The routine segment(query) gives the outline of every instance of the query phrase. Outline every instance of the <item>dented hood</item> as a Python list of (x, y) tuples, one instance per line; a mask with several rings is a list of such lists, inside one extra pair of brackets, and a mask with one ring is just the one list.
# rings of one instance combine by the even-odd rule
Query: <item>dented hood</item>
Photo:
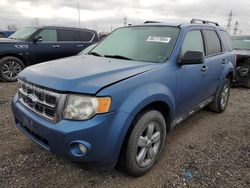
[(156, 63), (141, 62), (108, 58), (92, 56), (93, 55), (85, 55), (83, 56), (75, 56), (56, 60), (43, 63), (28, 67), (19, 74), (19, 78), (35, 84), (60, 91), (67, 92), (72, 92), (94, 94), (104, 87), (123, 80), (145, 72), (155, 68), (160, 65)]

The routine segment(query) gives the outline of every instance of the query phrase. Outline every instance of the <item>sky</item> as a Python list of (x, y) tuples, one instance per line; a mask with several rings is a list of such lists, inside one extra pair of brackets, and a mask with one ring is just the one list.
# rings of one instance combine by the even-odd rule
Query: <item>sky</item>
[(80, 27), (94, 29), (98, 31), (110, 32), (111, 30), (124, 25), (124, 18), (127, 17), (127, 24), (140, 24), (147, 20), (183, 23), (189, 22), (193, 18), (199, 18), (218, 22), (222, 27), (226, 28), (230, 9), (233, 13), (231, 27), (231, 32), (232, 34), (236, 20), (239, 22), (239, 29), (236, 34), (250, 34), (250, 13), (249, 9), (250, 5), (250, 0), (184, 0), (0, 0), (0, 29), (6, 29), (8, 25), (15, 25), (19, 28), (27, 26), (42, 25), (53, 25), (78, 27), (78, 10), (77, 5), (79, 1), (80, 13)]

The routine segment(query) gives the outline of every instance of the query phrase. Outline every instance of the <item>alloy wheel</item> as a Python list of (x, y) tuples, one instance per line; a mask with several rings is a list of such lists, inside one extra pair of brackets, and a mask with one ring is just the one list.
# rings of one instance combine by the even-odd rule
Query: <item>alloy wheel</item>
[(9, 79), (13, 80), (17, 78), (18, 72), (19, 74), (22, 70), (22, 68), (18, 62), (16, 61), (10, 60), (12, 61), (7, 61), (2, 67), (2, 72), (3, 76)]
[(225, 85), (224, 85), (221, 95), (221, 102), (220, 100), (221, 104), (222, 109), (224, 109), (225, 108), (228, 101), (229, 95), (229, 88), (227, 84)]
[(158, 154), (161, 143), (161, 134), (158, 123), (153, 122), (149, 124), (148, 124), (145, 128), (138, 140), (137, 145), (137, 150), (136, 161), (139, 166), (144, 167), (148, 165), (153, 161), (157, 154)]

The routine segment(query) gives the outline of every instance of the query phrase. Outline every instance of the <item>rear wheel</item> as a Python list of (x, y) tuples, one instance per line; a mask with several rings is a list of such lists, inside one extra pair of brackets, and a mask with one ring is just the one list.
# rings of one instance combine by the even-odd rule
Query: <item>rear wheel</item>
[(17, 76), (25, 67), (24, 63), (19, 59), (15, 57), (9, 56), (7, 57), (5, 57), (0, 60), (0, 78), (4, 81), (13, 82), (17, 80)]
[(230, 81), (226, 78), (225, 78), (222, 83), (216, 94), (214, 102), (209, 105), (208, 108), (210, 110), (219, 113), (223, 112), (226, 108), (229, 99), (230, 93)]
[(125, 154), (125, 167), (127, 171), (130, 175), (136, 176), (140, 176), (148, 172), (158, 159), (163, 148), (166, 135), (166, 125), (165, 120), (162, 114), (159, 111), (154, 110), (141, 114), (136, 120), (134, 128), (131, 133), (128, 139), (128, 142)]

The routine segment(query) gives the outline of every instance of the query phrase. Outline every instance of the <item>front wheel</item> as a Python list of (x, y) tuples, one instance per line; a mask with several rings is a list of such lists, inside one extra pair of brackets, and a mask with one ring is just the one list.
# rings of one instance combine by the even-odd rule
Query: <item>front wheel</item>
[(140, 176), (144, 174), (150, 170), (150, 169), (155, 163), (159, 157), (162, 150), (165, 144), (164, 143), (166, 135), (166, 125), (165, 120), (162, 114), (159, 111), (153, 110), (142, 114), (136, 119), (134, 127), (128, 139), (128, 142), (125, 154), (125, 167), (127, 171), (130, 175), (136, 176)]
[(15, 57), (9, 56), (10, 57), (5, 57), (0, 60), (0, 79), (2, 79), (4, 81), (13, 82), (17, 80), (17, 76), (25, 67), (25, 66), (21, 60)]
[(209, 110), (219, 113), (223, 112), (226, 108), (229, 99), (230, 93), (230, 82), (226, 77), (223, 81), (223, 82), (217, 91), (214, 102), (212, 103), (208, 106)]

